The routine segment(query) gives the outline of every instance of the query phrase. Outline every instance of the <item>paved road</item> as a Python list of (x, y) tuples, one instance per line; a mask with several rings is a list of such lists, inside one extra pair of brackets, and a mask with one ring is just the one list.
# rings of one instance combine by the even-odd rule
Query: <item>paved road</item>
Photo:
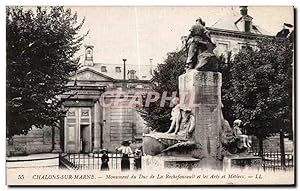
[(42, 154), (34, 154), (26, 156), (21, 156), (7, 157), (6, 160), (6, 166), (8, 169), (19, 168), (54, 168), (58, 169), (58, 154), (52, 153), (44, 153)]

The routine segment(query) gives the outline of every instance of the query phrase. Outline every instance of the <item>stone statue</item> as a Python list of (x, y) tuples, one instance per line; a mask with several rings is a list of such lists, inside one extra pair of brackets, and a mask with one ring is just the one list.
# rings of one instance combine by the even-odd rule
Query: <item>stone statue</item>
[[(217, 71), (216, 64), (216, 58), (213, 52), (214, 48), (216, 47), (215, 45), (211, 40), (211, 39), (210, 35), (208, 31), (205, 27), (205, 23), (201, 18), (197, 18), (199, 19), (196, 19), (196, 24), (191, 27), (189, 36), (188, 37), (186, 41), (186, 47), (188, 47), (188, 57), (186, 63), (186, 68), (187, 70), (191, 69), (195, 69), (199, 71)], [(192, 40), (189, 46), (188, 45), (189, 39), (191, 39), (192, 37)]]
[(243, 134), (241, 130), (240, 129), (240, 128), (242, 121), (238, 119), (237, 118), (234, 122), (233, 127), (233, 133), (236, 138), (237, 136), (237, 140), (238, 142), (237, 147), (240, 149), (247, 149), (251, 147), (251, 144), (249, 140), (248, 135)]
[(180, 127), (175, 129), (175, 134), (181, 135), (182, 136), (189, 140), (190, 139), (192, 139), (192, 137), (195, 127), (195, 118), (192, 113), (191, 108), (185, 107), (181, 110), (180, 121)]
[[(172, 101), (171, 101), (174, 106), (171, 112), (171, 116), (170, 120), (172, 121), (169, 129), (166, 133), (172, 133), (173, 131), (178, 129), (180, 124), (180, 111), (179, 98), (175, 97), (177, 98), (173, 98)], [(176, 132), (177, 131), (173, 132), (176, 133)]]
[(175, 105), (171, 112), (171, 116), (170, 120), (172, 121), (169, 130), (165, 133), (172, 133), (176, 135), (182, 136), (188, 139), (189, 138), (190, 138), (194, 130), (195, 126), (195, 119), (191, 112), (191, 108), (185, 107), (180, 109), (179, 98), (175, 97), (177, 98), (172, 99), (171, 103)]
[[(196, 143), (194, 141), (195, 121), (195, 117), (193, 116), (191, 108), (185, 107), (180, 108), (179, 102), (172, 110), (172, 116), (171, 118), (172, 122), (169, 130), (165, 133), (154, 132), (144, 135), (144, 151), (146, 155), (156, 155), (168, 152), (186, 154), (191, 154), (193, 149), (197, 147)], [(175, 99), (175, 103), (180, 101)]]
[(241, 129), (240, 131), (241, 120), (238, 119), (234, 121), (234, 124), (232, 129), (227, 121), (223, 117), (222, 122), (221, 140), (222, 146), (223, 144), (224, 155), (239, 154), (247, 154), (248, 149), (251, 147), (251, 144), (249, 139), (247, 135), (242, 134)]

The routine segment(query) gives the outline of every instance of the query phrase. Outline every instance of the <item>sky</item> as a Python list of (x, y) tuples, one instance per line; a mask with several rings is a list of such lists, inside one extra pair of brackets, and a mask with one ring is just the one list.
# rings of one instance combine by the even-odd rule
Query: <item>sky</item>
[[(84, 39), (84, 44), (90, 45), (94, 45), (94, 62), (109, 64), (122, 64), (122, 59), (126, 57), (128, 64), (140, 66), (139, 65), (149, 64), (149, 59), (153, 58), (153, 64), (162, 63), (168, 52), (173, 51), (181, 47), (180, 37), (188, 34), (189, 29), (194, 23), (196, 18), (202, 17), (207, 26), (211, 26), (219, 19), (235, 12), (239, 15), (239, 7), (217, 7), (213, 6), (205, 7), (173, 7), (161, 6), (143, 7), (123, 6), (121, 7), (71, 7), (72, 11), (76, 11), (80, 19), (85, 18), (85, 24), (81, 31), (83, 33), (89, 30), (89, 35)], [(253, 22), (261, 27), (270, 33), (274, 35), (281, 29), (284, 22), (293, 23), (293, 7), (266, 7), (248, 7), (248, 14), (253, 17)], [(84, 48), (79, 53), (83, 59), (84, 52)]]

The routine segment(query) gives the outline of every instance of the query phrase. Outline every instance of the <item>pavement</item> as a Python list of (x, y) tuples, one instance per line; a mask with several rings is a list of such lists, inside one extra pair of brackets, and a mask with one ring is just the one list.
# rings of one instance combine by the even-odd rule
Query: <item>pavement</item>
[(33, 154), (26, 156), (20, 156), (6, 157), (6, 166), (8, 169), (15, 168), (39, 168), (43, 167), (48, 168), (58, 168), (59, 161), (58, 156), (60, 156), (56, 153), (42, 153), (40, 154)]

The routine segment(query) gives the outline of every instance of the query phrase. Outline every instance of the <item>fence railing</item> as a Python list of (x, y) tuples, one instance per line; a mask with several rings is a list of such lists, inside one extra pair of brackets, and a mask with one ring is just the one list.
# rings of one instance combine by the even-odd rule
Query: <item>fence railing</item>
[[(59, 168), (67, 168), (76, 170), (93, 169), (101, 169), (102, 162), (101, 161), (102, 154), (96, 153), (59, 153)], [(265, 152), (262, 156), (262, 166), (263, 170), (274, 170), (272, 171), (281, 170), (292, 170), (294, 166), (294, 157), (293, 153), (285, 153), (284, 164), (281, 159), (282, 154), (279, 152)], [(108, 153), (109, 160), (109, 164), (108, 162), (109, 169), (121, 169), (121, 162), (122, 156), (118, 153)], [(130, 165), (130, 169), (134, 169), (135, 165), (134, 156), (129, 156)], [(250, 152), (255, 156), (259, 156), (259, 152), (254, 152)]]
[[(59, 164), (60, 168), (67, 168), (76, 170), (93, 169), (101, 169), (102, 162), (101, 161), (102, 154), (96, 153), (60, 153), (59, 156)], [(121, 169), (121, 163), (122, 155), (118, 153), (108, 153), (109, 161), (108, 163), (109, 169)], [(130, 169), (134, 169), (135, 168), (134, 157), (129, 155)]]
[[(272, 171), (281, 170), (289, 170), (293, 169), (294, 165), (294, 157), (293, 153), (285, 153), (284, 156), (285, 157), (283, 161), (282, 158), (282, 154), (279, 152), (264, 152), (261, 157), (262, 157), (262, 166), (264, 170), (274, 170)], [(259, 152), (250, 152), (255, 156), (260, 156)]]

